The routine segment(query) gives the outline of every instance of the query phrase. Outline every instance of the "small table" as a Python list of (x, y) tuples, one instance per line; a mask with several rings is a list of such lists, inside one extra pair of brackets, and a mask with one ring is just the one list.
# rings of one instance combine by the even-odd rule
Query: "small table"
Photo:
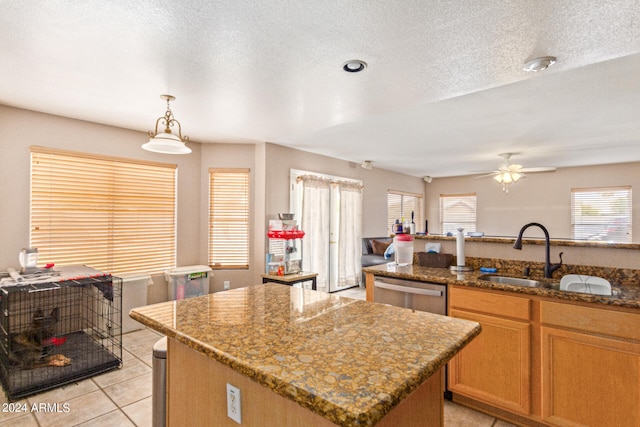
[(317, 273), (307, 272), (301, 272), (299, 273), (290, 274), (282, 276), (267, 274), (262, 274), (262, 284), (266, 283), (271, 282), (293, 286), (294, 284), (312, 280), (312, 290), (316, 290), (316, 283)]

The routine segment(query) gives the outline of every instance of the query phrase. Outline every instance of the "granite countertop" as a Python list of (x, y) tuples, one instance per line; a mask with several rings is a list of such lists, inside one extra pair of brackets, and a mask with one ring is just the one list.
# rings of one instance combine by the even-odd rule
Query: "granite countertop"
[[(536, 295), (572, 301), (577, 301), (612, 306), (634, 308), (640, 308), (640, 287), (624, 285), (611, 281), (613, 295), (609, 296), (598, 295), (558, 290), (557, 285), (561, 279), (547, 279), (533, 278), (543, 282), (542, 287), (531, 287), (502, 284), (479, 279), (480, 276), (488, 274), (477, 270), (461, 273), (452, 271), (447, 268), (424, 267), (416, 264), (405, 266), (398, 266), (392, 263), (363, 268), (364, 272), (379, 276), (383, 276), (442, 284), (457, 285), (485, 289), (500, 290), (531, 295)], [(503, 274), (509, 276), (518, 277), (511, 274)], [(502, 274), (498, 271), (497, 275)]]
[(134, 309), (129, 313), (132, 318), (153, 329), (179, 341), (341, 426), (373, 426), (424, 381), (437, 371), (480, 332), (480, 325), (474, 322), (337, 296), (330, 294), (277, 284), (267, 284), (235, 289), (194, 298), (157, 304)]

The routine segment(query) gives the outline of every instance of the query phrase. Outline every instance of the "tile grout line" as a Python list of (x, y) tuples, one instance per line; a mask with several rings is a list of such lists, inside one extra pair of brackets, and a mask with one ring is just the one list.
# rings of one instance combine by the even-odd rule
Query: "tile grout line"
[[(118, 409), (127, 419), (131, 421), (131, 422), (134, 426), (139, 427), (137, 423), (127, 415), (127, 414), (114, 400), (114, 403)], [(136, 359), (142, 363), (143, 365), (148, 366), (141, 358), (134, 354), (129, 351), (123, 346), (123, 350), (127, 351), (130, 354)], [(146, 399), (148, 397), (145, 397), (141, 399), (134, 402), (129, 403), (127, 406), (141, 401), (142, 400)], [(103, 392), (109, 397), (107, 393), (104, 390)], [(142, 374), (140, 376), (144, 375), (146, 374)], [(123, 360), (123, 364), (124, 366), (124, 362)], [(153, 394), (153, 389), (152, 392)]]
[[(128, 415), (118, 403), (113, 399), (109, 395), (102, 386), (95, 381), (95, 377), (91, 377), (93, 378), (89, 378), (96, 386), (101, 393), (103, 394), (115, 405), (116, 409), (84, 421), (80, 424), (90, 421), (110, 413), (118, 411), (135, 426), (139, 427), (137, 423), (132, 419)], [(146, 366), (148, 366), (141, 358), (126, 349), (123, 344), (122, 348), (141, 363)], [(107, 387), (141, 376), (146, 374), (142, 374), (137, 376), (136, 376), (125, 379), (109, 385)], [(148, 396), (130, 403), (126, 406), (139, 402), (147, 398)], [(122, 367), (118, 369), (123, 369), (125, 361), (123, 359), (122, 363)]]
[[(131, 419), (128, 416), (122, 409), (96, 381), (92, 378), (91, 377), (91, 381), (97, 386), (101, 393), (102, 393), (115, 405), (116, 409), (113, 411), (108, 412), (104, 414), (99, 415), (89, 420), (83, 421), (84, 424), (88, 421), (94, 420), (99, 417), (116, 411), (122, 412), (122, 413), (134, 426), (138, 425)], [(123, 364), (124, 366), (124, 362), (123, 360)], [(118, 383), (113, 383), (116, 384)]]

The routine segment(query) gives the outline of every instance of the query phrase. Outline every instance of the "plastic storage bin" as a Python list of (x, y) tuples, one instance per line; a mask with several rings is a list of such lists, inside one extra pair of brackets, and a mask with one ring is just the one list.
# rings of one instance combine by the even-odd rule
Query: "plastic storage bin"
[(143, 273), (130, 273), (116, 276), (122, 279), (122, 334), (145, 328), (142, 324), (136, 321), (129, 316), (129, 311), (134, 308), (147, 305), (147, 299), (148, 285), (154, 284), (149, 274)]
[(207, 266), (197, 265), (193, 266), (178, 267), (165, 272), (165, 277), (168, 283), (168, 298), (171, 300), (180, 300), (186, 298), (209, 294), (209, 279), (212, 269)]

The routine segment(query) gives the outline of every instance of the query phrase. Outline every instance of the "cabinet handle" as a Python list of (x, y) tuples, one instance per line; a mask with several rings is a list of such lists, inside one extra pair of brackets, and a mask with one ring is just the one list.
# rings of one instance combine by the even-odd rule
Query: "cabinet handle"
[(443, 291), (439, 291), (428, 289), (416, 288), (408, 286), (396, 285), (383, 282), (375, 281), (374, 283), (374, 287), (379, 288), (406, 293), (422, 295), (428, 296), (432, 296), (443, 297)]

